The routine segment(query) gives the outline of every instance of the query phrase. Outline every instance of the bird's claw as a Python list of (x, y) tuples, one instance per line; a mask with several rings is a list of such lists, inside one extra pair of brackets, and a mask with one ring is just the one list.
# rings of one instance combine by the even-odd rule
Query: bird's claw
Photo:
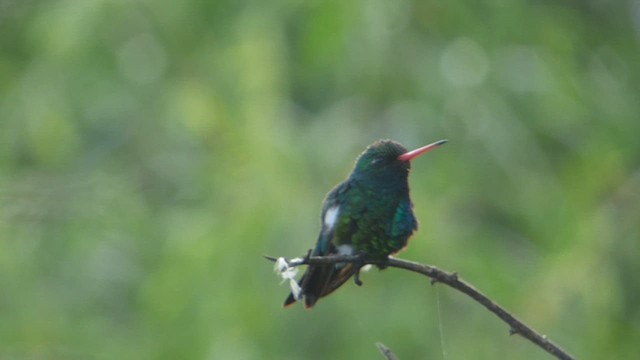
[(358, 268), (354, 276), (354, 281), (357, 286), (362, 286), (363, 284), (363, 283), (360, 279), (360, 268)]
[(354, 281), (357, 286), (361, 286), (364, 284), (363, 283), (360, 278), (360, 272), (361, 268), (365, 265), (365, 257), (364, 253), (359, 255), (359, 260), (354, 264), (356, 267), (356, 271), (354, 275)]

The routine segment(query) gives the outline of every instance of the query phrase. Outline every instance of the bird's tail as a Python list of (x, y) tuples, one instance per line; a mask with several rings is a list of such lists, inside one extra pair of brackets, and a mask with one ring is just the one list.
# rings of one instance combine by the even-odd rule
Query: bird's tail
[[(312, 308), (318, 299), (328, 295), (343, 284), (357, 272), (358, 267), (350, 263), (346, 264), (333, 264), (309, 266), (307, 270), (300, 280), (299, 283), (302, 290), (301, 293), (304, 299), (304, 304), (305, 308)], [(284, 302), (285, 308), (297, 301), (292, 292)]]

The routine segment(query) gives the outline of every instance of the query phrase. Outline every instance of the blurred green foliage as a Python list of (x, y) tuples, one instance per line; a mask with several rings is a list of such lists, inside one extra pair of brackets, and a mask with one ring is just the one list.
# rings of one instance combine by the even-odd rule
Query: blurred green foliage
[(403, 257), (456, 271), (502, 305), (581, 359), (635, 359), (640, 338), (640, 117), (640, 3), (636, 1), (409, 1), (405, 0), (249, 1), (1, 0), (0, 9), (0, 357), (6, 359), (380, 359), (374, 344), (381, 340), (402, 359), (464, 359), (548, 359), (549, 355), (518, 337), (509, 337), (506, 326), (476, 303), (449, 288), (429, 286), (425, 279), (397, 270), (364, 273), (362, 289), (349, 284), (310, 311), (280, 308), (287, 292), (261, 254), (295, 257), (313, 246), (319, 226), (320, 203), (325, 193), (346, 175), (359, 151), (378, 138), (393, 138), (412, 148), (445, 137), (447, 146), (414, 162), (411, 185), (420, 228)]

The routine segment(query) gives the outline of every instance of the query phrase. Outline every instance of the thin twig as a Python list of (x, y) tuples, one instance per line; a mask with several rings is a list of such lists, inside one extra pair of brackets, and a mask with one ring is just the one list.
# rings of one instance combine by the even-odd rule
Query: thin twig
[(381, 354), (388, 360), (398, 360), (398, 359), (392, 351), (382, 343), (378, 342), (376, 345)]
[[(298, 258), (287, 261), (290, 266), (342, 263), (351, 263), (379, 265), (385, 267), (393, 267), (407, 270), (424, 275), (432, 279), (431, 283), (442, 283), (460, 291), (470, 297), (493, 313), (510, 326), (510, 334), (518, 334), (527, 339), (557, 358), (563, 360), (573, 360), (575, 358), (548, 339), (546, 335), (541, 335), (528, 326), (469, 284), (458, 277), (457, 273), (449, 273), (441, 270), (435, 267), (414, 262), (391, 257), (382, 260), (370, 259), (364, 259), (358, 255), (351, 255), (349, 256), (340, 256), (312, 257)], [(275, 262), (276, 258), (264, 256), (270, 260)]]

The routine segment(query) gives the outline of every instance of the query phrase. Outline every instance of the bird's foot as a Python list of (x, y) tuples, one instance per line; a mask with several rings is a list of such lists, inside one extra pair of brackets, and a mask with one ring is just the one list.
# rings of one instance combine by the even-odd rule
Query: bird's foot
[(354, 275), (354, 281), (357, 286), (361, 286), (364, 284), (363, 283), (360, 278), (360, 272), (361, 268), (365, 265), (365, 258), (364, 254), (359, 254), (359, 260), (353, 265), (356, 267), (356, 271)]
[(388, 267), (387, 263), (389, 259), (389, 257), (385, 257), (387, 258), (382, 259), (382, 261), (377, 264), (376, 263), (376, 268), (377, 266), (379, 270), (383, 270), (387, 268)]
[(360, 279), (360, 268), (358, 268), (354, 276), (354, 281), (357, 286), (362, 286), (363, 284), (363, 283)]

